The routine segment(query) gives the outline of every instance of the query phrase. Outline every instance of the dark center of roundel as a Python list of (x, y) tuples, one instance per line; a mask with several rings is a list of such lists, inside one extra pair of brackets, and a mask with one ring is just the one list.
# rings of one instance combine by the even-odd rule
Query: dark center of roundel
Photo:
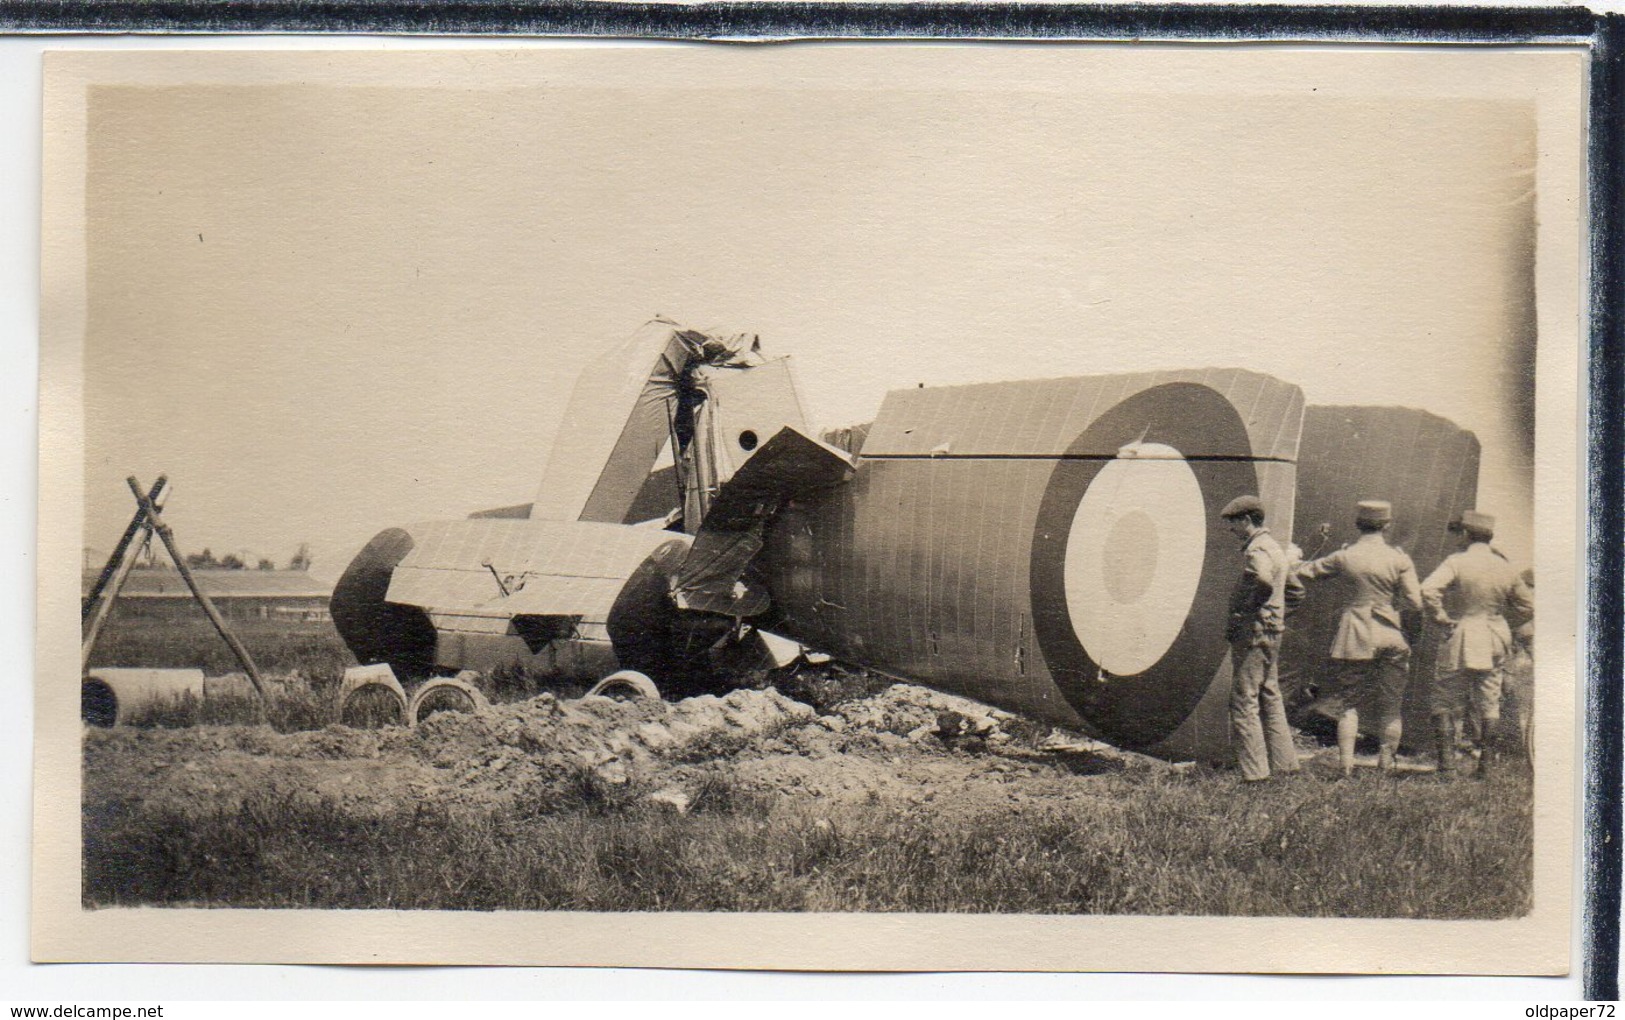
[(1122, 604), (1136, 604), (1150, 591), (1156, 567), (1158, 535), (1156, 521), (1143, 510), (1135, 509), (1119, 517), (1111, 527), (1105, 542), (1103, 578), (1106, 589), (1114, 600)]
[(1051, 472), (1035, 523), (1030, 564), (1032, 625), (1046, 666), (1068, 702), (1109, 741), (1130, 747), (1147, 747), (1167, 737), (1193, 711), (1221, 668), (1226, 650), (1224, 627), (1229, 591), (1240, 568), (1240, 544), (1216, 517), (1223, 505), (1238, 495), (1258, 492), (1247, 428), (1230, 402), (1212, 388), (1194, 383), (1170, 383), (1141, 391), (1116, 404), (1080, 434)]

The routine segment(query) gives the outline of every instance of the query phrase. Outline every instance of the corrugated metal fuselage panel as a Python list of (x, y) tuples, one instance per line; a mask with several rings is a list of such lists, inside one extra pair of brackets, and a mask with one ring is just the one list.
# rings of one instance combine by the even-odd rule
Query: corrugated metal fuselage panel
[(1024, 575), (1032, 537), (1017, 523), (1034, 519), (1038, 497), (1055, 461), (864, 460), (850, 483), (810, 507), (786, 508), (771, 527), (766, 555), (774, 599), (788, 619), (783, 632), (844, 659), (1064, 725), (1078, 726), (1081, 720), (1058, 691), (1036, 655)]
[[(968, 456), (1049, 455), (1116, 455), (1099, 442), (1075, 445), (1091, 423), (1122, 400), (1138, 392), (1170, 384), (1196, 384), (1220, 394), (1237, 411), (1246, 430), (1246, 451), (1223, 447), (1229, 437), (1194, 432), (1185, 457), (1238, 456), (1292, 461), (1297, 458), (1297, 429), (1304, 409), (1301, 389), (1273, 377), (1241, 369), (1211, 368), (896, 390), (889, 393), (862, 446), (864, 456), (945, 453)], [(1178, 429), (1180, 417), (1195, 410), (1168, 404), (1144, 424), (1153, 429)]]
[[(1254, 373), (1224, 372), (1129, 375), (953, 388), (939, 401), (924, 389), (891, 395), (873, 427), (853, 481), (822, 498), (784, 509), (769, 531), (765, 561), (784, 633), (852, 661), (1062, 725), (1085, 726), (1117, 743), (1178, 755), (1222, 758), (1228, 751), (1225, 730), (1190, 721), (1214, 685), (1228, 680), (1223, 627), (1229, 591), (1240, 568), (1240, 548), (1215, 514), (1235, 494), (1259, 492), (1273, 520), (1290, 522), (1302, 399), (1297, 388)], [(1145, 459), (1116, 457), (1128, 445)]]
[(1314, 532), (1323, 522), (1331, 528), (1325, 551), (1335, 550), (1359, 537), (1353, 523), (1356, 501), (1377, 498), (1393, 503), (1394, 521), (1389, 530), (1389, 541), (1408, 552), (1424, 576), (1454, 550), (1454, 539), (1445, 528), (1452, 517), (1475, 505), (1481, 445), (1474, 434), (1435, 414), (1406, 407), (1310, 406), (1304, 416), (1298, 543), (1320, 544)]
[[(1383, 499), (1393, 503), (1394, 517), (1388, 539), (1409, 553), (1423, 579), (1454, 549), (1454, 539), (1445, 528), (1452, 518), (1475, 506), (1481, 445), (1474, 434), (1437, 415), (1411, 408), (1355, 406), (1310, 406), (1304, 416), (1296, 540), (1308, 555), (1333, 551), (1358, 538), (1354, 523), (1355, 504), (1362, 499)], [(1283, 648), (1282, 669), (1286, 678), (1311, 682), (1326, 680), (1332, 667), (1328, 655), (1348, 591), (1336, 579), (1313, 584)], [(1405, 704), (1406, 742), (1426, 741), (1429, 730), (1428, 696), (1431, 688), (1436, 635), (1429, 627), (1412, 656), (1412, 677)], [(1322, 525), (1328, 526), (1329, 536), (1323, 544), (1317, 534)]]

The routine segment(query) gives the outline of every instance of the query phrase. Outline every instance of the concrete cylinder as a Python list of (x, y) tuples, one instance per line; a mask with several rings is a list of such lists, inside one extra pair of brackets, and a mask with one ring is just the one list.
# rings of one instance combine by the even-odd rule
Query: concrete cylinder
[(166, 669), (98, 668), (90, 671), (82, 681), (82, 720), (89, 725), (107, 727), (139, 721), (143, 715), (169, 708), (184, 710), (189, 704), (193, 713), (204, 699), (204, 675), (200, 669)]
[(364, 708), (375, 699), (380, 699), (388, 708), (384, 711), (395, 725), (410, 725), (409, 699), (390, 666), (385, 664), (349, 668), (345, 672), (338, 700), (338, 720), (341, 724), (369, 728), (390, 724)]
[(489, 707), (488, 701), (482, 692), (463, 676), (478, 675), (466, 671), (455, 678), (442, 677), (429, 680), (415, 691), (410, 702), (408, 716), (411, 725), (415, 726), (424, 721), (427, 716), (439, 711), (480, 712)]

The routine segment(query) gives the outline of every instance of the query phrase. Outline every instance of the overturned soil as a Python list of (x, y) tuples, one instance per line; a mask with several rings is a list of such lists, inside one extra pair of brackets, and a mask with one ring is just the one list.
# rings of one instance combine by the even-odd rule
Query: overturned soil
[(1442, 782), (1415, 763), (1390, 779), (1371, 769), (1344, 783), (1331, 753), (1301, 743), (1306, 769), (1281, 783), (1241, 784), (1234, 772), (1149, 759), (937, 692), (828, 667), (828, 675), (764, 676), (729, 694), (666, 702), (536, 696), (471, 713), (439, 712), (412, 726), (279, 731), (266, 724), (84, 731), (84, 904), (426, 909), (868, 911), (1435, 917), (1510, 917), (1528, 911), (1532, 847), (1527, 770), (1499, 768), (1489, 782)]
[(899, 683), (873, 695), (817, 709), (771, 688), (696, 697), (677, 702), (611, 700), (600, 696), (563, 701), (550, 694), (473, 713), (439, 712), (413, 728), (355, 729), (337, 725), (318, 731), (283, 734), (264, 726), (85, 730), (84, 802), (88, 811), (103, 803), (197, 815), (234, 811), (249, 798), (333, 805), (358, 816), (387, 815), (424, 803), (539, 810), (580, 796), (583, 786), (631, 791), (680, 814), (725, 771), (731, 791), (810, 802), (930, 803), (952, 811), (976, 811), (1038, 799), (1054, 802), (1089, 796), (1075, 776), (1138, 770), (1168, 770), (1170, 765), (1068, 734), (1038, 730), (1024, 720), (970, 701)]

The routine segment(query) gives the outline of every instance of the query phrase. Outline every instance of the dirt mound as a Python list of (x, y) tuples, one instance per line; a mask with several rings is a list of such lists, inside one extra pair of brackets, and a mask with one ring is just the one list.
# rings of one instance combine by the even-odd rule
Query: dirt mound
[(431, 716), (415, 729), (357, 730), (335, 725), (321, 731), (280, 734), (267, 727), (206, 727), (171, 730), (120, 729), (85, 732), (86, 804), (105, 799), (134, 800), (189, 812), (232, 810), (255, 791), (296, 800), (327, 799), (363, 813), (388, 811), (414, 799), (448, 797), (465, 804), (522, 798), (540, 805), (578, 791), (583, 782), (619, 785), (653, 778), (662, 764), (716, 758), (816, 719), (813, 709), (773, 691), (741, 690), (722, 697), (702, 696), (675, 703), (587, 698), (562, 703), (550, 694), (472, 714), (442, 712)]
[(815, 720), (753, 742), (731, 754), (663, 771), (664, 788), (695, 798), (722, 782), (759, 796), (824, 803), (891, 801), (918, 804), (935, 802), (934, 811), (970, 810), (990, 799), (1015, 804), (1041, 797), (1072, 799), (1075, 776), (1121, 771), (1131, 768), (1168, 768), (1162, 763), (1069, 736), (1059, 751), (1047, 749), (1041, 742), (1048, 732), (1017, 716), (964, 699), (900, 682), (874, 695), (837, 704)]
[(475, 714), (441, 713), (430, 717), (416, 730), (417, 753), (437, 768), (454, 770), (457, 785), (486, 797), (582, 781), (584, 772), (611, 785), (652, 778), (663, 762), (716, 757), (815, 719), (814, 710), (771, 689), (764, 691), (735, 691), (721, 697), (705, 695), (674, 703), (654, 701), (619, 701), (598, 697), (562, 702), (549, 695)]
[(1012, 714), (962, 698), (907, 684), (897, 684), (877, 695), (838, 706), (834, 712), (853, 728), (902, 736), (917, 744), (932, 738), (950, 742), (957, 738), (980, 737), (996, 745), (1010, 740), (1017, 729), (1031, 729), (1030, 725)]
[(1090, 795), (1076, 777), (1168, 766), (1071, 736), (1058, 742), (1027, 720), (963, 699), (903, 683), (875, 690), (883, 680), (834, 677), (849, 693), (813, 707), (768, 687), (670, 702), (590, 697), (563, 701), (550, 693), (472, 713), (436, 712), (411, 729), (395, 726), (366, 731), (335, 724), (316, 731), (279, 733), (267, 725), (189, 728), (85, 730), (85, 809), (159, 810), (187, 816), (256, 809), (255, 804), (323, 805), (362, 819), (433, 806), (477, 810), (515, 808), (534, 814), (637, 802), (680, 813), (716, 809), (741, 798), (765, 804), (934, 803), (933, 812), (973, 811), (993, 801), (1018, 811), (1029, 802), (1055, 803)]

